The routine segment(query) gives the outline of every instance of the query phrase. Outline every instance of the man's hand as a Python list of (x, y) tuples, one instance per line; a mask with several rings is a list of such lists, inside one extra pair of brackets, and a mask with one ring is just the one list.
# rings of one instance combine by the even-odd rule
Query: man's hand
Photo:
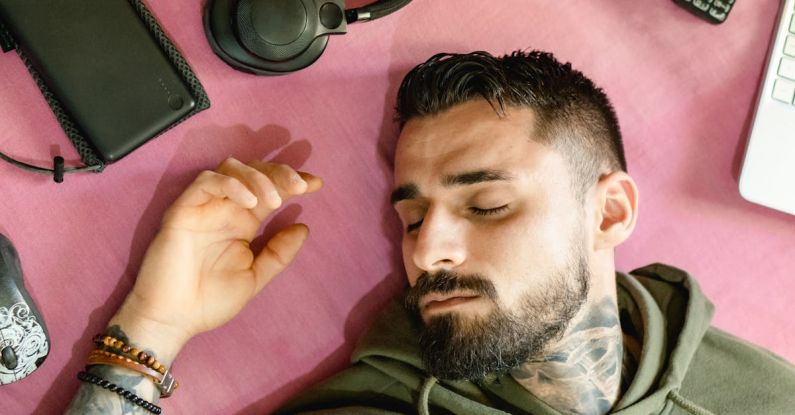
[(223, 162), (216, 171), (203, 171), (165, 213), (161, 229), (148, 249), (134, 287), (110, 325), (119, 325), (133, 343), (154, 351), (164, 363), (169, 364), (181, 347), (193, 336), (220, 326), (232, 318), (276, 275), (291, 263), (308, 235), (308, 228), (302, 224), (293, 224), (278, 232), (260, 253), (253, 253), (249, 245), (267, 216), (293, 196), (316, 191), (322, 187), (322, 179), (306, 173), (297, 172), (288, 166), (257, 161), (245, 164), (230, 158)]

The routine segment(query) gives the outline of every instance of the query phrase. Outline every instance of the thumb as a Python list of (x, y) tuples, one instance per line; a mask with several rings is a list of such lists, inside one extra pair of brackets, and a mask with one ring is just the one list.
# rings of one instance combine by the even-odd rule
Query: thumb
[(255, 274), (257, 293), (274, 277), (288, 266), (293, 260), (302, 246), (309, 233), (308, 227), (303, 224), (293, 224), (281, 230), (273, 236), (255, 259), (252, 267)]

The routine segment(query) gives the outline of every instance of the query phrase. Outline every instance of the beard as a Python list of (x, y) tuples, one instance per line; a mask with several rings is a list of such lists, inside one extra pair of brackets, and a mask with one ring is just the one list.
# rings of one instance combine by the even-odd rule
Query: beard
[[(560, 270), (548, 277), (546, 286), (538, 288), (531, 287), (522, 297), (517, 310), (508, 310), (502, 306), (493, 283), (482, 275), (466, 275), (445, 271), (431, 275), (425, 272), (419, 277), (415, 286), (408, 289), (404, 301), (405, 306), (420, 331), (419, 341), (421, 356), (425, 369), (432, 375), (445, 380), (481, 380), (492, 374), (502, 374), (543, 353), (549, 343), (562, 335), (587, 298), (591, 276), (585, 256), (581, 254)], [(471, 291), (492, 302), (493, 308), (486, 316), (467, 317), (455, 311), (432, 317), (427, 323), (422, 320), (419, 307), (420, 299), (430, 293), (446, 293), (459, 290)]]

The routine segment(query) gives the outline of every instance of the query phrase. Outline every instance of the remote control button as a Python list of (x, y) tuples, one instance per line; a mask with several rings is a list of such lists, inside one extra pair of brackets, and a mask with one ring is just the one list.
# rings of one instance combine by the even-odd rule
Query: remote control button
[(795, 57), (795, 36), (787, 36), (785, 43), (784, 54), (790, 56)]
[(778, 75), (788, 78), (795, 81), (795, 60), (786, 57), (782, 57), (780, 63), (778, 70)]
[(774, 84), (773, 91), (773, 98), (779, 101), (784, 102), (788, 104), (792, 104), (795, 96), (795, 83), (781, 79), (776, 79)]
[(13, 371), (17, 366), (17, 357), (12, 347), (7, 345), (0, 353), (0, 363), (8, 369)]

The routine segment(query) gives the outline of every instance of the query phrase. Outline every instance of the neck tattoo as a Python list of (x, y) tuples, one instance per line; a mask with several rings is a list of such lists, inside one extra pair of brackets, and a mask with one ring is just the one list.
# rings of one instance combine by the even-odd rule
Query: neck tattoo
[(618, 400), (621, 392), (621, 369), (623, 353), (622, 330), (619, 322), (615, 300), (609, 297), (592, 306), (590, 312), (585, 313), (585, 318), (573, 327), (569, 327), (560, 340), (550, 345), (542, 356), (530, 360), (511, 372), (513, 378), (537, 397), (556, 409), (565, 413), (576, 414), (600, 415), (608, 413)]

